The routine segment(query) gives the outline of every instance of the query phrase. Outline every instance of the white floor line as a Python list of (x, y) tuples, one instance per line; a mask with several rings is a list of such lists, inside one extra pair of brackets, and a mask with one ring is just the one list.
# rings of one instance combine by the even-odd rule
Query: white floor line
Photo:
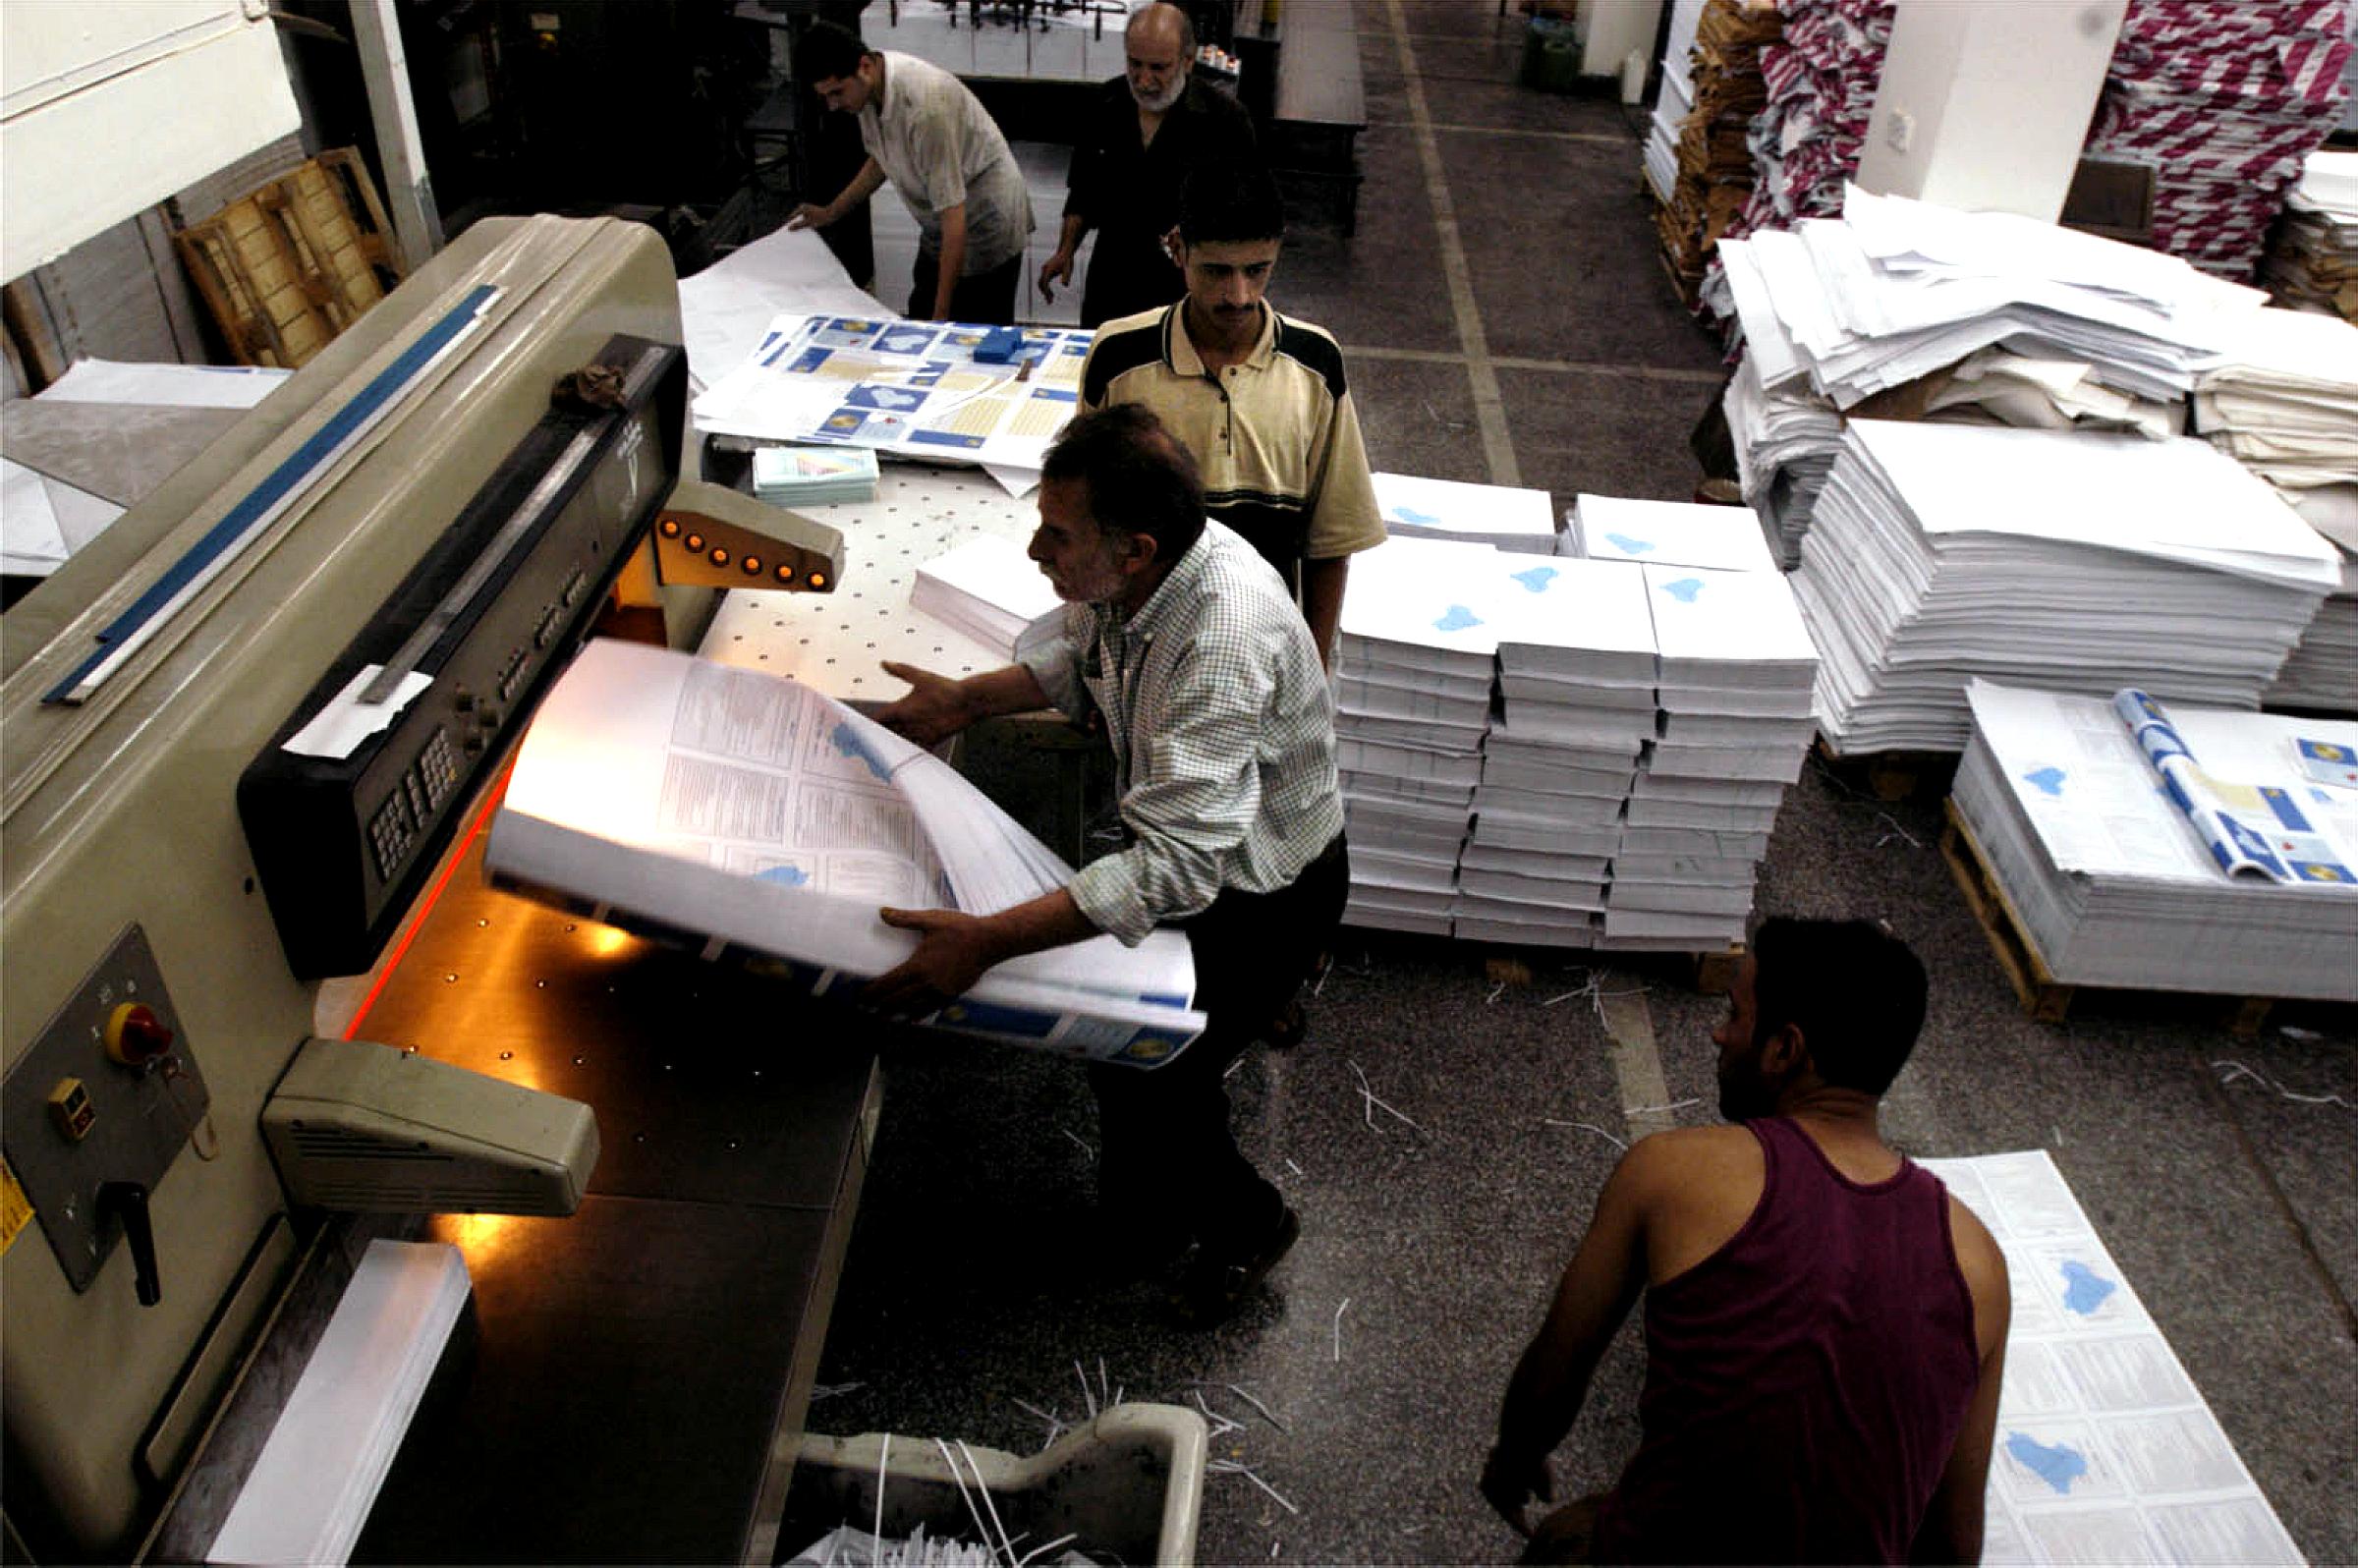
[[(1603, 362), (1571, 362), (1496, 355), (1488, 361), (1494, 368), (1584, 375), (1605, 375), (1702, 385), (1717, 385), (1727, 378), (1724, 370), (1641, 365)], [(1464, 354), (1447, 351), (1381, 347), (1356, 343), (1343, 345), (1346, 357), (1454, 365), (1464, 361)]]
[[(1643, 144), (1627, 134), (1571, 131), (1435, 122), (1429, 127), (1434, 133), (1527, 138), (1605, 144), (1634, 150)], [(1370, 129), (1414, 126), (1412, 121), (1385, 119), (1372, 119), (1367, 123)]]
[(1511, 486), (1522, 482), (1501, 397), (1471, 285), (1470, 274), (1400, 0), (1384, 0), (1404, 83), (1405, 94), (1439, 239), (1441, 259), (1492, 484)]
[(1637, 1114), (1623, 1113), (1632, 1140), (1677, 1126), (1676, 1113), (1660, 1108), (1670, 1102), (1644, 990), (1634, 981), (1605, 971), (1600, 979), (1599, 1005), (1611, 1045), (1610, 1057), (1623, 1106), (1651, 1107)]

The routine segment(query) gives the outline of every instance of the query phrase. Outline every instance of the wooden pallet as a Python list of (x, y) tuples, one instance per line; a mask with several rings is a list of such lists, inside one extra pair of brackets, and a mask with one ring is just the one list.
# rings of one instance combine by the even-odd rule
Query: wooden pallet
[(1881, 802), (1892, 803), (1947, 794), (1959, 759), (1958, 754), (1899, 751), (1843, 756), (1832, 752), (1822, 735), (1814, 744), (1818, 756), (1837, 778)]
[[(2027, 926), (1990, 868), (1989, 862), (1972, 830), (1952, 800), (1944, 805), (1946, 819), (1939, 845), (1943, 860), (2027, 1015), (2040, 1022), (2063, 1022), (2079, 989), (2102, 991), (2120, 987), (2083, 987), (2054, 979), (2029, 934)], [(2274, 997), (2218, 998), (2229, 1011), (2227, 1027), (2238, 1037), (2257, 1036), (2274, 1004)]]
[(355, 149), (332, 149), (238, 198), (214, 216), (189, 226), (174, 236), (185, 265), (238, 362), (293, 368), (307, 363), (401, 280), (403, 272), (388, 219)]

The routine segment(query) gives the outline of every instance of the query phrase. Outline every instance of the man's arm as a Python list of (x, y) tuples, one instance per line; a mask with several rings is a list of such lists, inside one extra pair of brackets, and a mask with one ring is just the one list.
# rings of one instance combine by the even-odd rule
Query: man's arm
[(1332, 675), (1340, 609), (1346, 588), (1350, 558), (1346, 555), (1304, 561), (1302, 572), (1302, 606), (1305, 619), (1316, 642), (1322, 666)]
[(1077, 248), (1087, 228), (1086, 219), (1068, 210), (1062, 218), (1059, 242), (1051, 256), (1044, 262), (1038, 279), (1043, 301), (1053, 303), (1052, 283), (1069, 286)]
[(962, 274), (968, 244), (966, 205), (962, 201), (938, 211), (941, 234), (932, 320), (951, 320), (954, 295)]
[(1979, 1563), (1983, 1545), (1988, 1479), (2002, 1380), (2007, 1329), (2010, 1322), (2010, 1282), (2003, 1255), (1977, 1217), (1951, 1197), (1951, 1240), (1974, 1301), (1977, 1342), (1983, 1355), (1974, 1396), (1911, 1549), (1911, 1560), (1920, 1563)]
[(1646, 1233), (1648, 1199), (1661, 1152), (1643, 1140), (1623, 1157), (1600, 1196), (1590, 1227), (1562, 1276), (1545, 1321), (1520, 1359), (1506, 1391), (1497, 1439), (1482, 1476), (1482, 1492), (1520, 1534), (1530, 1534), (1527, 1509), (1530, 1498), (1552, 1499), (1546, 1458), (1567, 1434), (1583, 1403), (1593, 1372), (1647, 1282)]
[(1097, 927), (1081, 913), (1069, 890), (1060, 888), (1026, 903), (982, 918), (944, 909), (910, 911), (886, 908), (879, 912), (886, 924), (921, 932), (918, 949), (903, 963), (870, 983), (862, 993), (862, 1000), (899, 1017), (931, 1012), (972, 987), (987, 968), (1014, 957), (1079, 941), (1097, 934)]
[(885, 181), (884, 171), (871, 155), (839, 195), (831, 201), (822, 205), (809, 202), (799, 204), (786, 223), (787, 229), (823, 228), (839, 221), (855, 207), (869, 198)]
[(1021, 663), (959, 680), (894, 661), (882, 661), (884, 672), (911, 685), (912, 691), (874, 712), (874, 720), (920, 746), (932, 746), (981, 720), (1008, 714), (1034, 711), (1053, 705), (1034, 671)]

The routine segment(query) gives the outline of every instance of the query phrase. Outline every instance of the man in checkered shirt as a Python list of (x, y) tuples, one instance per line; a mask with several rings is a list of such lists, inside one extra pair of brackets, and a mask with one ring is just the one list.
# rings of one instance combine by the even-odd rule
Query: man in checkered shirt
[(1194, 1243), (1173, 1298), (1184, 1318), (1203, 1325), (1227, 1317), (1299, 1235), (1299, 1219), (1238, 1149), (1229, 1127), (1223, 1072), (1300, 984), (1338, 924), (1348, 885), (1330, 701), (1317, 647), (1281, 578), (1248, 542), (1206, 516), (1192, 458), (1148, 410), (1123, 405), (1076, 419), (1048, 451), (1042, 473), (1039, 525), (1028, 549), (1067, 606), (1029, 635), (1014, 665), (958, 681), (890, 661), (883, 667), (913, 690), (876, 716), (907, 738), (928, 746), (982, 718), (1053, 706), (1076, 718), (1096, 714), (1112, 747), (1126, 846), (1084, 867), (1064, 889), (984, 918), (942, 910), (882, 912), (887, 923), (922, 933), (916, 953), (870, 987), (870, 999), (895, 1013), (923, 1013), (967, 990), (991, 964), (1106, 932), (1134, 945), (1161, 923), (1189, 935), (1207, 1032), (1175, 1060), (1154, 1070), (1095, 1063), (1088, 1069), (1100, 1113), (1099, 1196), (1106, 1242), (1147, 1269), (1176, 1260)]

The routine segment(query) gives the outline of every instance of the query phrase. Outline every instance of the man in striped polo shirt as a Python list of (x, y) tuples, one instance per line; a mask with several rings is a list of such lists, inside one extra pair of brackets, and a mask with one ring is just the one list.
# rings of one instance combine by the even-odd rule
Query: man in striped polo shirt
[(1173, 305), (1107, 322), (1098, 329), (1083, 374), (1082, 406), (1094, 410), (1117, 404), (1144, 404), (1189, 448), (1202, 475), (1208, 513), (1254, 544), (1293, 589), (1325, 665), (1331, 666), (1350, 555), (1381, 542), (1385, 535), (1339, 347), (1323, 329), (1283, 316), (1263, 300), (1282, 243), (1285, 214), (1274, 183), (1264, 169), (1202, 166), (1190, 175), (1183, 191), (1174, 255), (1185, 277), (1187, 294)]

